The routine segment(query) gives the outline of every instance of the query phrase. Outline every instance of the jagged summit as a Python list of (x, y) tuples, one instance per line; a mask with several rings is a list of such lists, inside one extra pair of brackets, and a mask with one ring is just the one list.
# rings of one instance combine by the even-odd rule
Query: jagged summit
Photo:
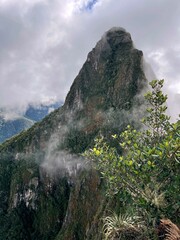
[[(127, 31), (123, 28), (118, 27), (114, 27), (109, 30), (105, 32), (101, 39), (99, 40), (94, 49), (95, 51), (95, 56), (96, 54), (98, 58), (99, 56), (102, 52), (110, 50), (113, 45), (115, 46), (121, 44), (125, 43), (129, 43), (132, 44), (132, 41), (130, 33), (126, 32)], [(90, 53), (88, 56), (89, 57)]]
[(65, 105), (69, 108), (77, 109), (83, 106), (85, 107), (88, 103), (95, 95), (98, 99), (96, 104), (100, 104), (100, 107), (107, 108), (113, 105), (119, 108), (121, 108), (125, 102), (131, 102), (130, 99), (134, 95), (141, 89), (143, 84), (146, 80), (143, 70), (142, 63), (142, 59), (143, 53), (133, 47), (131, 36), (124, 28), (112, 28), (104, 34), (100, 40), (88, 55), (86, 61), (75, 80), (66, 98)]
[(132, 43), (132, 41), (130, 33), (129, 33), (123, 28), (117, 27), (113, 27), (104, 34), (101, 40), (106, 40), (110, 45), (112, 44), (117, 45), (125, 43)]

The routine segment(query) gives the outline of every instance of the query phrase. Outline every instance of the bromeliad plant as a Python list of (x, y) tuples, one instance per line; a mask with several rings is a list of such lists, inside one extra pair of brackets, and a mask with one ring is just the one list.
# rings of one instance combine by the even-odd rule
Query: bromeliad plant
[(125, 239), (127, 240), (127, 233), (131, 236), (131, 240), (133, 236), (134, 237), (143, 235), (143, 233), (145, 229), (144, 223), (139, 216), (134, 215), (134, 216), (131, 215), (127, 213), (123, 214), (119, 214), (119, 215), (114, 212), (112, 212), (112, 214), (108, 216), (103, 218), (104, 225), (103, 230), (104, 235), (105, 239)]
[(148, 104), (147, 114), (142, 121), (142, 127), (141, 131), (138, 131), (131, 126), (128, 126), (119, 136), (115, 134), (112, 137), (112, 141), (118, 142), (123, 150), (121, 156), (116, 149), (111, 147), (105, 142), (103, 137), (96, 139), (94, 148), (84, 154), (94, 161), (96, 167), (101, 173), (107, 184), (107, 194), (115, 194), (120, 191), (125, 190), (129, 192), (135, 205), (141, 209), (143, 213), (149, 214), (150, 218), (155, 219), (162, 215), (170, 218), (179, 223), (180, 209), (180, 120), (174, 123), (170, 123), (170, 117), (166, 115), (167, 106), (166, 105), (167, 96), (163, 94), (162, 89), (164, 80), (153, 80), (150, 84), (153, 90), (145, 95)]

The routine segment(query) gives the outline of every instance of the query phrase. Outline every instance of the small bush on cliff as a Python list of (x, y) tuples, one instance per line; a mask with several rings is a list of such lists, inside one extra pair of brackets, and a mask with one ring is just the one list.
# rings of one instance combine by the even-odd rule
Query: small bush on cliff
[(123, 191), (127, 191), (130, 193), (132, 201), (136, 209), (138, 208), (141, 213), (147, 221), (147, 225), (152, 225), (158, 218), (163, 216), (168, 217), (179, 223), (180, 209), (180, 193), (179, 191), (180, 181), (180, 122), (178, 119), (176, 123), (170, 123), (170, 117), (165, 114), (167, 109), (166, 104), (167, 96), (162, 93), (163, 80), (153, 80), (150, 84), (152, 88), (152, 91), (147, 93), (145, 97), (148, 103), (147, 114), (142, 121), (143, 126), (141, 131), (138, 131), (131, 126), (127, 126), (126, 130), (119, 135), (112, 135), (112, 141), (116, 141), (121, 146), (123, 155), (119, 155), (116, 149), (111, 147), (104, 141), (103, 137), (96, 139), (94, 148), (84, 154), (94, 160), (96, 168), (100, 171), (107, 184), (107, 194), (111, 195)]

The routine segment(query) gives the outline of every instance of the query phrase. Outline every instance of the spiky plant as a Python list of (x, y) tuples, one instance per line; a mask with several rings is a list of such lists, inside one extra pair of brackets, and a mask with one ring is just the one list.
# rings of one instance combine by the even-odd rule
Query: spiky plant
[(165, 191), (163, 191), (161, 190), (163, 186), (163, 184), (160, 184), (156, 183), (158, 184), (153, 184), (153, 187), (148, 184), (145, 188), (145, 189), (144, 193), (146, 197), (148, 202), (152, 205), (154, 205), (157, 209), (158, 207), (158, 209), (166, 206), (167, 204), (165, 198)]
[(133, 216), (129, 214), (125, 213), (126, 214), (119, 214), (119, 215), (113, 212), (111, 215), (103, 218), (104, 225), (103, 228), (103, 232), (106, 240), (107, 239), (133, 239), (132, 236), (134, 237), (142, 235), (142, 231), (145, 227), (144, 223), (139, 216)]

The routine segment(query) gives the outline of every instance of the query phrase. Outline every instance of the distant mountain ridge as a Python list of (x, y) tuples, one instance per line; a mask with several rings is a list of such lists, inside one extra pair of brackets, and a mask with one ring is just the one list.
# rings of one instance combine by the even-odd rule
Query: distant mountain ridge
[(28, 118), (36, 122), (40, 121), (46, 116), (50, 113), (58, 108), (64, 104), (61, 102), (54, 102), (56, 103), (47, 104), (49, 105), (44, 104), (34, 105), (29, 105), (29, 106), (26, 111), (24, 115), (24, 117)]
[(60, 102), (55, 102), (57, 103), (52, 103), (47, 105), (43, 104), (29, 105), (27, 109), (24, 114), (18, 114), (16, 113), (12, 114), (13, 110), (10, 111), (6, 110), (1, 110), (0, 113), (0, 143), (1, 143), (24, 130), (25, 130), (31, 127), (34, 123), (39, 121), (41, 120), (51, 112), (53, 111), (62, 105), (62, 103)]

